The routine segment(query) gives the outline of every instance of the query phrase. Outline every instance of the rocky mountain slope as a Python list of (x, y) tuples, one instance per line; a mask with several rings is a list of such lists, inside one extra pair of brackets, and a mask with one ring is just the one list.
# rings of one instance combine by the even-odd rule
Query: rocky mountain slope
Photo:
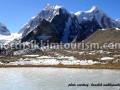
[(87, 43), (87, 42), (94, 43), (98, 43), (100, 45), (104, 45), (106, 42), (106, 45), (109, 45), (111, 43), (116, 44), (114, 43), (119, 43), (120, 41), (120, 28), (112, 28), (110, 29), (100, 29), (98, 30), (86, 39), (83, 41)]
[(52, 26), (51, 23), (50, 23), (44, 19), (37, 25), (39, 26), (36, 26), (36, 28), (30, 32), (29, 33), (28, 32), (26, 36), (21, 39), (21, 42), (27, 42), (25, 41), (30, 42), (32, 40), (38, 41), (37, 42), (38, 44), (40, 40), (47, 41), (45, 40), (50, 40), (50, 42), (55, 42), (56, 41), (57, 43), (58, 39), (57, 36), (55, 32), (55, 30)]

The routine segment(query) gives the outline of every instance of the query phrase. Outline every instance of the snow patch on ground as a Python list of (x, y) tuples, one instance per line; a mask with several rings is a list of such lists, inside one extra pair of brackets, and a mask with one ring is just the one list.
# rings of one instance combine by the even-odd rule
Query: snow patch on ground
[[(15, 51), (14, 50), (13, 55), (20, 55), (27, 54), (30, 53), (28, 54), (33, 53), (35, 52), (35, 49), (25, 49), (21, 50)], [(26, 45), (26, 44), (25, 43), (25, 45)]]
[(110, 60), (115, 58), (109, 57), (102, 57), (101, 60)]
[(82, 55), (86, 52), (84, 51), (80, 51), (82, 52), (76, 51), (74, 51), (64, 50), (65, 52), (70, 53), (75, 53), (73, 54), (78, 53), (80, 55)]
[(119, 28), (116, 28), (116, 30), (120, 30)]
[(108, 30), (104, 28), (100, 30), (104, 31), (106, 30)]
[(40, 59), (54, 59), (56, 57), (46, 56), (41, 56), (36, 58)]
[(113, 55), (113, 57), (120, 57), (120, 55)]
[(79, 55), (82, 55), (86, 52), (79, 52)]
[(0, 62), (0, 65), (4, 64)]
[(24, 55), (22, 56), (29, 57), (38, 57), (40, 55)]
[(97, 53), (103, 54), (105, 52), (102, 50), (97, 50)]
[(89, 60), (77, 60), (75, 57), (71, 56), (60, 56), (56, 57), (48, 56), (43, 56), (33, 55), (35, 56), (39, 56), (36, 58), (28, 58), (24, 59), (22, 58), (17, 61), (8, 63), (7, 65), (56, 65), (60, 64), (67, 65), (90, 65), (98, 63), (97, 61)]

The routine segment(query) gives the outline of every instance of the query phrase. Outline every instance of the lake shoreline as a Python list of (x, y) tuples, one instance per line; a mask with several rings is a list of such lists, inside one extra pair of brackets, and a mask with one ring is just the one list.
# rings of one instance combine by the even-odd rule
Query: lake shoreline
[(0, 67), (1, 68), (15, 68), (20, 67), (18, 68), (25, 67), (47, 67), (60, 68), (79, 68), (82, 69), (80, 68), (89, 69), (119, 69), (120, 71), (120, 66), (112, 65), (5, 65), (1, 64)]

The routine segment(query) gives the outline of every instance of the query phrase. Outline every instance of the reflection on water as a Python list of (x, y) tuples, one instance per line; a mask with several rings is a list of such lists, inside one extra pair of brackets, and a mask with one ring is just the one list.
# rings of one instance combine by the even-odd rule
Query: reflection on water
[[(100, 83), (105, 84), (110, 83), (117, 84), (115, 83), (120, 83), (120, 70), (107, 70), (103, 69), (99, 70), (95, 69), (76, 69), (58, 68), (0, 68), (0, 90), (119, 90), (120, 88), (119, 86), (112, 87), (110, 86), (91, 86), (90, 87), (91, 83), (96, 83), (94, 84)], [(89, 86), (69, 86), (68, 88), (68, 84), (72, 84), (70, 83), (77, 84), (89, 84)]]

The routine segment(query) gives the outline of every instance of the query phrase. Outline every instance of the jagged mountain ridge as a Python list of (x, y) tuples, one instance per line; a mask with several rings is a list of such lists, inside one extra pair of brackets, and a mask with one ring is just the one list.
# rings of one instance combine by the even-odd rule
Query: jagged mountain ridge
[[(104, 10), (103, 12), (99, 7), (95, 6), (94, 6), (90, 9), (92, 10), (86, 11), (80, 11), (74, 14), (78, 17), (79, 23), (81, 23), (87, 20), (92, 21), (93, 19), (97, 19), (96, 20), (101, 27), (103, 28), (107, 28), (114, 27), (116, 22), (116, 21), (111, 18), (105, 13), (104, 14)], [(107, 21), (109, 22), (106, 22)]]
[(64, 43), (73, 41), (73, 40), (77, 42), (85, 39), (92, 34), (97, 30), (99, 29), (106, 28), (119, 27), (120, 25), (119, 21), (116, 20), (116, 21), (111, 18), (100, 9), (98, 7), (94, 6), (93, 6), (91, 10), (82, 12), (83, 11), (80, 11), (76, 13), (69, 13), (64, 7), (56, 5), (57, 6), (52, 6), (49, 4), (47, 4), (43, 10), (36, 16), (29, 20), (27, 24), (26, 24), (20, 29), (18, 33), (22, 33), (23, 34), (22, 36), (24, 37), (38, 26), (39, 23), (44, 19), (49, 22), (50, 22), (52, 27), (55, 29), (55, 33), (57, 34), (57, 38)]

